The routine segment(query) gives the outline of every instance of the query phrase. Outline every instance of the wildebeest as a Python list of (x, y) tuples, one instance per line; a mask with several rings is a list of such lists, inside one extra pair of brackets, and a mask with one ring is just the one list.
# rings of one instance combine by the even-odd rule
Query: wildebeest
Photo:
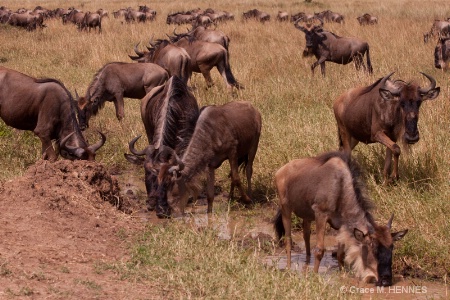
[[(42, 145), (42, 154), (44, 159), (55, 161), (59, 154), (68, 159), (94, 160), (96, 152), (105, 142), (105, 136), (101, 133), (102, 140), (90, 147), (85, 140), (78, 126), (75, 114), (75, 104), (71, 94), (60, 81), (51, 78), (37, 79), (8, 68), (0, 67), (0, 116), (7, 125), (18, 129), (31, 131), (40, 138)], [(52, 140), (57, 140), (58, 152), (52, 147)]]
[(266, 21), (270, 21), (270, 15), (257, 9), (253, 9), (243, 13), (243, 21), (248, 21), (246, 20), (254, 19), (264, 24)]
[(289, 15), (288, 13), (283, 11), (279, 11), (276, 17), (276, 20), (282, 22), (288, 22), (289, 20)]
[(193, 26), (193, 28), (186, 33), (180, 34), (173, 32), (174, 36), (181, 36), (183, 35), (191, 37), (204, 42), (216, 43), (224, 47), (228, 51), (229, 47), (230, 39), (225, 33), (219, 30), (213, 29), (208, 29), (203, 26)]
[(444, 71), (448, 70), (448, 63), (450, 59), (450, 37), (443, 37), (439, 38), (434, 52), (435, 62), (435, 67)]
[(311, 23), (304, 24), (307, 26), (302, 26), (297, 23), (302, 20), (298, 20), (294, 23), (295, 27), (305, 33), (306, 47), (303, 53), (303, 56), (309, 56), (314, 55), (318, 60), (311, 65), (311, 69), (313, 73), (316, 66), (320, 65), (322, 75), (325, 76), (325, 62), (330, 61), (336, 63), (345, 65), (353, 61), (354, 61), (356, 69), (359, 70), (361, 65), (365, 71), (366, 67), (363, 61), (364, 54), (366, 55), (367, 63), (367, 69), (370, 74), (374, 71), (373, 70), (370, 59), (369, 50), (369, 44), (355, 37), (340, 37), (333, 33), (323, 30), (323, 21), (319, 19), (320, 21), (320, 25), (315, 25)]
[(388, 173), (390, 169), (393, 155), (394, 155), (394, 166), (390, 179), (398, 179), (398, 159), (402, 149), (396, 143), (399, 139), (408, 144), (413, 144), (419, 141), (418, 121), (419, 115), (419, 109), (423, 101), (435, 99), (440, 94), (440, 88), (436, 86), (436, 82), (434, 78), (426, 74), (422, 73), (431, 83), (427, 88), (421, 88), (417, 83), (407, 83), (400, 80), (390, 81), (391, 73), (369, 86), (350, 89), (338, 97), (333, 104), (334, 113), (337, 121), (340, 149), (350, 156), (352, 150), (360, 141), (367, 144), (377, 142), (386, 146), (386, 155), (383, 173), (386, 182), (388, 182)]
[(344, 21), (344, 16), (338, 13), (330, 11), (331, 10), (327, 10), (325, 11), (324, 11), (317, 13), (314, 14), (315, 17), (325, 21), (328, 22), (333, 22), (342, 24), (346, 21)]
[[(208, 205), (207, 212), (211, 214), (214, 194), (215, 169), (219, 168), (225, 160), (229, 161), (231, 170), (230, 174), (231, 184), (229, 198), (232, 199), (235, 186), (239, 189), (241, 196), (241, 201), (246, 204), (251, 204), (251, 179), (253, 171), (253, 162), (257, 151), (261, 129), (261, 114), (247, 101), (237, 101), (218, 106), (214, 105), (202, 108), (191, 139), (184, 153), (180, 158), (173, 150), (173, 165), (168, 164), (159, 171), (159, 180), (167, 186), (167, 198), (173, 216), (177, 217), (183, 214), (189, 194), (189, 190), (196, 192), (199, 175), (206, 171), (207, 183), (206, 193)], [(244, 165), (247, 181), (247, 190), (246, 192), (239, 178), (239, 165)]]
[(136, 99), (142, 99), (152, 88), (163, 84), (169, 77), (168, 73), (161, 67), (152, 63), (144, 63), (140, 64), (117, 62), (113, 62), (105, 65), (98, 70), (88, 88), (84, 97), (77, 97), (79, 110), (78, 115), (80, 127), (83, 131), (87, 127), (90, 117), (98, 113), (99, 109), (103, 107), (106, 101), (110, 101), (114, 102), (117, 119), (122, 120), (124, 116), (124, 97)]
[(102, 16), (100, 14), (96, 13), (87, 12), (85, 14), (80, 26), (81, 26), (81, 29), (88, 30), (86, 31), (90, 32), (92, 28), (96, 31), (97, 27), (100, 34), (102, 30), (101, 24), (102, 20)]
[(126, 159), (133, 163), (144, 166), (145, 174), (145, 183), (147, 191), (147, 205), (150, 210), (156, 209), (157, 216), (162, 217), (169, 216), (170, 212), (167, 203), (166, 186), (158, 184), (157, 176), (159, 170), (167, 164), (172, 159), (171, 150), (167, 151), (167, 147), (174, 150), (177, 155), (181, 156), (184, 152), (188, 144), (194, 130), (199, 113), (197, 101), (184, 82), (176, 76), (172, 76), (164, 85), (156, 87), (149, 92), (141, 101), (141, 115), (145, 128), (149, 145), (144, 150), (140, 151), (135, 149), (135, 143), (139, 137), (133, 139), (129, 144), (129, 148), (133, 155), (125, 154)]
[(197, 16), (191, 13), (187, 13), (177, 12), (178, 13), (169, 14), (166, 19), (166, 23), (169, 24), (174, 24), (178, 25), (185, 24), (191, 24), (194, 20), (196, 17)]
[(356, 18), (361, 26), (366, 25), (373, 25), (378, 24), (378, 18), (367, 13), (363, 14), (365, 15), (359, 16)]
[(450, 34), (450, 23), (447, 19), (447, 21), (441, 20), (435, 20), (433, 23), (431, 28), (429, 32), (424, 33), (424, 43), (427, 43), (431, 37), (436, 36), (440, 36), (438, 37), (444, 36), (444, 37)]
[(147, 19), (146, 13), (139, 11), (137, 11), (131, 8), (128, 8), (126, 12), (125, 11), (124, 16), (126, 23), (130, 23), (135, 22), (140, 23), (144, 23), (148, 20)]
[(361, 172), (356, 162), (340, 151), (325, 153), (316, 157), (293, 160), (282, 167), (275, 173), (275, 182), (279, 199), (279, 208), (274, 220), (274, 227), (279, 241), (284, 235), (287, 254), (287, 269), (291, 264), (291, 213), (302, 219), (303, 234), (307, 256), (311, 256), (310, 243), (311, 224), (314, 220), (316, 224), (317, 245), (314, 249), (314, 271), (318, 272), (319, 266), (325, 252), (324, 240), (327, 222), (333, 229), (339, 230), (336, 238), (338, 242), (338, 261), (341, 268), (345, 262), (353, 267), (357, 277), (369, 282), (375, 279), (377, 285), (382, 286), (392, 285), (392, 260), (393, 242), (401, 239), (406, 234), (407, 230), (391, 233), (392, 216), (386, 227), (376, 223), (370, 211), (374, 205), (367, 196), (365, 184), (360, 175)]
[(228, 51), (222, 46), (218, 44), (198, 40), (194, 37), (192, 37), (188, 34), (178, 34), (180, 35), (170, 37), (171, 41), (177, 46), (184, 48), (191, 58), (191, 66), (192, 72), (201, 73), (205, 79), (208, 88), (214, 85), (210, 73), (212, 68), (216, 67), (219, 72), (222, 76), (229, 91), (232, 91), (233, 87), (239, 89), (244, 88), (235, 78), (231, 70)]
[(13, 26), (22, 27), (28, 30), (29, 31), (35, 30), (39, 27), (40, 28), (46, 27), (43, 23), (43, 16), (40, 14), (27, 11), (26, 12), (20, 13), (11, 13), (6, 23)]
[(72, 9), (69, 13), (63, 15), (62, 18), (63, 24), (66, 24), (67, 22), (68, 21), (76, 25), (79, 30), (83, 29), (82, 28), (82, 24), (84, 19), (85, 13), (76, 9)]
[(148, 48), (148, 52), (143, 52), (138, 50), (137, 45), (134, 47), (134, 51), (138, 56), (128, 56), (134, 61), (147, 63), (154, 63), (165, 69), (169, 74), (169, 76), (177, 76), (183, 80), (183, 82), (187, 84), (192, 74), (191, 63), (191, 58), (184, 48), (174, 45), (167, 40), (160, 39), (154, 42), (152, 40), (148, 43), (152, 46)]

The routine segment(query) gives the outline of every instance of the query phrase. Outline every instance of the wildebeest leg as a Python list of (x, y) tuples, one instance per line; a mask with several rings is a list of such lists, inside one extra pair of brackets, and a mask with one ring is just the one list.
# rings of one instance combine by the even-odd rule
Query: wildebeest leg
[(320, 59), (315, 62), (311, 65), (311, 70), (314, 75), (314, 69), (319, 65), (321, 66), (321, 70), (322, 76), (325, 76), (325, 64), (326, 58), (322, 57)]
[(311, 225), (311, 222), (304, 219), (303, 220), (302, 224), (304, 243), (305, 243), (306, 253), (306, 254), (309, 258), (311, 254), (310, 243)]
[(240, 192), (241, 196), (240, 201), (246, 204), (251, 204), (251, 201), (252, 202), (250, 198), (245, 192), (239, 177), (239, 169), (238, 160), (235, 154), (233, 157), (229, 159), (230, 166), (231, 170), (231, 175), (232, 185), (237, 186)]
[(381, 131), (379, 131), (375, 134), (374, 139), (375, 141), (380, 143), (384, 145), (388, 148), (386, 151), (385, 168), (384, 170), (385, 182), (387, 182), (388, 176), (388, 170), (386, 170), (386, 164), (390, 164), (390, 157), (388, 162), (387, 157), (388, 151), (392, 154), (388, 156), (394, 155), (394, 169), (391, 176), (392, 179), (398, 179), (398, 159), (401, 152), (401, 150), (399, 146), (388, 137)]
[(123, 119), (124, 117), (124, 103), (123, 94), (121, 93), (116, 93), (115, 95), (115, 99), (114, 103), (116, 112), (116, 116), (119, 121)]
[(388, 180), (388, 176), (391, 168), (392, 156), (392, 151), (388, 148), (386, 148), (386, 150), (384, 166), (383, 172), (385, 184)]
[(358, 70), (359, 71), (363, 66), (363, 70), (366, 71), (366, 67), (363, 61), (363, 57), (362, 57), (361, 53), (357, 52), (353, 57), (353, 59), (355, 66), (356, 70)]
[(339, 264), (339, 268), (341, 271), (344, 267), (345, 251), (345, 245), (341, 243), (338, 243), (337, 255), (337, 259)]
[(315, 212), (317, 213), (315, 215), (316, 227), (317, 243), (315, 248), (314, 251), (315, 260), (314, 265), (314, 272), (316, 272), (317, 274), (320, 264), (325, 252), (324, 243), (325, 231), (327, 222), (327, 218), (324, 214)]
[(42, 123), (37, 125), (34, 131), (33, 131), (36, 136), (38, 136), (41, 141), (42, 145), (42, 151), (43, 159), (45, 159), (53, 162), (57, 160), (58, 155), (55, 151), (52, 144), (50, 134), (51, 129), (46, 126), (46, 124), (42, 127)]
[[(285, 246), (287, 257), (287, 269), (291, 269), (291, 250), (292, 246), (291, 229), (291, 215), (292, 213), (290, 209), (285, 206), (282, 205), (281, 207), (282, 221), (285, 232)], [(287, 202), (287, 200), (285, 199), (280, 199), (280, 202)]]
[(214, 84), (211, 76), (210, 73), (211, 68), (210, 68), (207, 66), (203, 66), (199, 65), (199, 68), (201, 72), (205, 79), (208, 88), (212, 87)]
[(214, 191), (215, 173), (215, 169), (213, 168), (208, 168), (207, 175), (207, 186), (206, 190), (207, 200), (207, 213), (212, 213), (212, 209), (214, 197)]

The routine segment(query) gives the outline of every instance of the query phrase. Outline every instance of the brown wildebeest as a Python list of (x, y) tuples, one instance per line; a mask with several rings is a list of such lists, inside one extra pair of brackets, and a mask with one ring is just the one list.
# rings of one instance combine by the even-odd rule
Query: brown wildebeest
[(439, 36), (439, 37), (443, 36), (447, 36), (450, 32), (450, 23), (447, 19), (447, 21), (441, 20), (435, 20), (433, 23), (431, 28), (429, 32), (424, 33), (424, 43), (427, 43), (431, 37), (435, 36)]
[(37, 27), (42, 28), (46, 26), (43, 23), (43, 16), (40, 14), (27, 11), (28, 12), (20, 13), (14, 13), (10, 14), (8, 19), (6, 23), (13, 26), (22, 27), (28, 30), (28, 31), (32, 31), (37, 29)]
[(88, 123), (91, 115), (96, 115), (101, 107), (103, 107), (106, 101), (113, 101), (115, 106), (117, 119), (122, 120), (124, 116), (124, 97), (136, 99), (141, 99), (153, 88), (164, 83), (169, 77), (168, 73), (161, 67), (152, 63), (144, 63), (140, 64), (117, 62), (113, 62), (105, 65), (96, 73), (86, 92), (85, 97), (77, 97), (78, 107), (78, 116), (80, 127), (83, 130), (88, 127)]
[(149, 43), (152, 47), (148, 47), (148, 52), (143, 52), (138, 50), (137, 45), (134, 47), (134, 51), (138, 56), (128, 56), (134, 61), (147, 63), (154, 63), (165, 69), (169, 74), (169, 76), (177, 76), (187, 84), (192, 75), (191, 62), (191, 58), (184, 48), (174, 45), (167, 40), (160, 39), (154, 42), (150, 41)]
[[(106, 140), (105, 136), (100, 132), (102, 140), (90, 147), (85, 140), (79, 128), (75, 115), (75, 104), (71, 94), (60, 81), (51, 78), (37, 79), (13, 70), (5, 68), (0, 66), (0, 116), (7, 125), (18, 129), (32, 131), (41, 140), (43, 158), (54, 162), (60, 154), (67, 159), (95, 160), (96, 151), (102, 146)], [(56, 139), (59, 149), (59, 153), (55, 152), (51, 141)]]
[(214, 84), (210, 74), (212, 68), (216, 67), (219, 72), (222, 76), (229, 91), (232, 92), (234, 87), (237, 89), (242, 89), (243, 87), (235, 78), (231, 70), (228, 51), (224, 47), (219, 44), (201, 41), (189, 36), (189, 34), (178, 34), (180, 35), (170, 37), (171, 41), (177, 46), (184, 48), (191, 58), (191, 68), (192, 72), (201, 73), (205, 79), (208, 88), (213, 86)]
[(270, 21), (270, 15), (257, 9), (253, 9), (243, 13), (243, 21), (248, 21), (246, 20), (254, 19), (264, 24), (266, 21)]
[(191, 24), (195, 19), (197, 15), (195, 15), (189, 12), (190, 13), (176, 12), (178, 13), (169, 14), (166, 19), (166, 23), (169, 24), (174, 24), (178, 25), (185, 24)]
[(338, 242), (338, 259), (340, 267), (344, 267), (344, 262), (352, 266), (357, 276), (367, 282), (375, 280), (378, 286), (392, 286), (392, 262), (393, 242), (401, 239), (406, 234), (407, 230), (391, 233), (392, 216), (386, 227), (376, 223), (370, 211), (373, 205), (367, 195), (365, 183), (361, 179), (358, 165), (342, 152), (328, 152), (316, 157), (293, 160), (282, 167), (275, 173), (275, 182), (278, 193), (280, 206), (274, 220), (274, 227), (279, 241), (284, 235), (287, 254), (287, 269), (291, 267), (291, 214), (293, 213), (303, 220), (302, 227), (307, 256), (311, 256), (310, 243), (311, 224), (314, 220), (316, 224), (317, 243), (314, 249), (314, 271), (317, 272), (325, 251), (324, 242), (325, 232), (327, 223), (334, 229), (339, 230), (336, 238)]
[(81, 29), (89, 30), (87, 31), (90, 32), (92, 28), (96, 31), (97, 31), (97, 27), (100, 34), (102, 31), (101, 22), (102, 24), (102, 17), (99, 13), (95, 13), (87, 12), (84, 16), (84, 17), (81, 23)]
[(450, 37), (440, 37), (435, 48), (434, 56), (435, 58), (435, 67), (444, 71), (448, 70), (448, 63), (450, 60)]
[(76, 9), (72, 9), (70, 12), (62, 16), (63, 24), (66, 24), (67, 20), (68, 21), (76, 25), (79, 30), (83, 29), (82, 28), (82, 24), (84, 19), (85, 13)]
[(392, 155), (394, 155), (394, 166), (390, 179), (398, 179), (398, 159), (401, 152), (400, 148), (396, 143), (399, 139), (408, 144), (413, 144), (419, 141), (418, 121), (419, 115), (419, 108), (423, 101), (435, 99), (440, 94), (440, 88), (436, 86), (436, 80), (432, 77), (422, 73), (430, 81), (430, 85), (422, 89), (418, 84), (405, 82), (400, 80), (390, 81), (391, 73), (367, 87), (360, 87), (351, 89), (345, 92), (336, 99), (333, 106), (334, 112), (337, 122), (340, 145), (340, 149), (350, 156), (353, 148), (360, 142), (368, 144), (377, 142), (386, 146), (386, 154), (383, 175), (386, 183), (388, 179), (388, 174), (391, 167)]
[(178, 34), (174, 31), (173, 33), (175, 37), (182, 36), (182, 35), (192, 37), (198, 40), (212, 43), (216, 43), (224, 47), (228, 51), (229, 47), (230, 39), (225, 33), (219, 30), (213, 29), (208, 29), (203, 26), (194, 26), (191, 30), (186, 33)]
[[(158, 180), (167, 186), (167, 199), (173, 216), (177, 217), (183, 215), (190, 190), (195, 196), (198, 190), (197, 185), (200, 176), (206, 169), (207, 179), (207, 186), (206, 190), (208, 206), (207, 212), (211, 214), (214, 194), (215, 169), (219, 168), (225, 160), (229, 161), (231, 169), (230, 175), (231, 183), (229, 198), (233, 198), (234, 189), (238, 186), (241, 196), (241, 201), (246, 204), (251, 204), (251, 179), (253, 171), (253, 162), (257, 151), (261, 129), (261, 115), (248, 101), (237, 101), (218, 106), (209, 106), (202, 108), (191, 139), (181, 159), (173, 150), (173, 163), (165, 165), (159, 172)], [(239, 165), (244, 165), (247, 179), (247, 190), (246, 192), (239, 178)]]
[(144, 150), (140, 151), (135, 149), (135, 143), (139, 137), (134, 138), (129, 144), (129, 148), (133, 155), (125, 154), (126, 159), (132, 163), (144, 166), (145, 174), (145, 182), (147, 193), (147, 205), (150, 211), (156, 208), (156, 213), (158, 217), (165, 217), (170, 216), (170, 212), (167, 202), (167, 186), (158, 184), (157, 177), (158, 171), (165, 164), (172, 159), (171, 151), (167, 151), (167, 147), (174, 150), (177, 155), (181, 156), (184, 152), (188, 144), (194, 130), (199, 113), (197, 101), (184, 82), (176, 76), (172, 76), (164, 85), (156, 87), (149, 92), (141, 101), (141, 115), (145, 128), (149, 145)]
[(367, 13), (363, 14), (365, 15), (359, 16), (356, 18), (361, 26), (368, 25), (374, 25), (378, 24), (378, 18)]
[[(315, 25), (311, 23), (307, 23), (305, 27), (297, 24), (301, 19), (294, 23), (295, 27), (305, 33), (306, 47), (303, 53), (303, 56), (309, 56), (314, 55), (318, 60), (311, 65), (312, 74), (316, 66), (320, 65), (322, 75), (325, 76), (325, 62), (330, 61), (336, 63), (345, 65), (353, 61), (354, 61), (356, 69), (359, 70), (361, 66), (371, 74), (373, 70), (370, 59), (368, 43), (355, 37), (340, 37), (330, 32), (323, 30), (323, 21), (319, 19), (320, 21), (320, 25)], [(364, 55), (366, 55), (367, 63), (367, 70), (363, 60)]]
[(279, 11), (276, 17), (276, 20), (280, 22), (288, 22), (289, 20), (289, 15), (288, 13), (283, 11)]
[(344, 16), (338, 13), (330, 11), (331, 10), (328, 10), (317, 13), (315, 13), (314, 16), (319, 19), (323, 20), (327, 22), (333, 22), (342, 24), (345, 23), (344, 18)]

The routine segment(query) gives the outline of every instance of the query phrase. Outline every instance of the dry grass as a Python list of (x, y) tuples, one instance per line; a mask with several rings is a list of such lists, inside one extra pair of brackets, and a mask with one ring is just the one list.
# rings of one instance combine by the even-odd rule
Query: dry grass
[[(423, 44), (422, 34), (429, 29), (433, 20), (450, 16), (450, 8), (447, 1), (397, 0), (365, 1), (349, 0), (337, 1), (325, 0), (308, 3), (301, 1), (231, 1), (213, 8), (227, 10), (235, 14), (236, 20), (218, 27), (231, 37), (230, 51), (233, 74), (247, 88), (239, 93), (239, 98), (251, 101), (261, 111), (263, 118), (263, 131), (254, 168), (254, 183), (267, 201), (276, 201), (272, 183), (274, 172), (291, 159), (316, 155), (324, 151), (337, 149), (337, 133), (332, 107), (333, 100), (346, 89), (361, 85), (366, 85), (395, 70), (394, 78), (427, 82), (418, 72), (424, 72), (435, 77), (442, 91), (438, 99), (423, 104), (419, 123), (421, 141), (412, 147), (409, 155), (401, 155), (400, 180), (395, 186), (383, 186), (380, 182), (384, 149), (378, 145), (358, 145), (354, 154), (366, 170), (371, 194), (378, 207), (376, 215), (380, 222), (385, 222), (395, 212), (394, 229), (410, 228), (410, 232), (396, 249), (395, 267), (397, 271), (405, 270), (410, 274), (442, 279), (449, 274), (450, 206), (450, 114), (448, 74), (434, 68), (434, 43)], [(30, 33), (20, 29), (0, 26), (2, 38), (0, 60), (2, 65), (36, 77), (51, 77), (59, 79), (73, 92), (84, 93), (95, 72), (106, 63), (113, 61), (130, 61), (127, 54), (133, 54), (133, 46), (139, 42), (144, 46), (151, 37), (162, 38), (171, 33), (176, 26), (165, 24), (165, 17), (172, 12), (210, 6), (208, 1), (159, 1), (148, 5), (159, 12), (154, 23), (126, 25), (114, 18), (104, 19), (103, 34), (80, 33), (71, 25), (63, 26), (59, 20), (46, 21), (47, 28)], [(302, 58), (301, 53), (305, 45), (304, 35), (290, 23), (279, 24), (273, 19), (278, 9), (293, 13), (301, 11), (312, 13), (330, 8), (346, 16), (346, 24), (325, 24), (325, 28), (342, 36), (357, 36), (369, 42), (374, 73), (372, 77), (355, 70), (352, 64), (345, 66), (327, 63), (327, 77), (321, 78), (319, 67), (313, 77), (309, 67), (314, 58)], [(125, 120), (120, 124), (116, 119), (111, 103), (92, 120), (87, 136), (89, 140), (97, 140), (96, 129), (102, 130), (109, 139), (97, 156), (99, 161), (107, 165), (129, 166), (123, 157), (130, 139), (144, 132), (139, 112), (139, 101), (130, 99), (126, 101)], [(18, 133), (1, 123), (0, 127), (1, 179), (5, 180), (22, 173), (27, 165), (34, 163), (40, 156), (40, 141), (30, 133)], [(202, 77), (198, 74), (193, 75), (192, 84), (197, 88), (195, 93), (200, 105), (219, 104), (233, 100), (226, 92), (222, 80), (214, 69), (213, 76), (216, 86), (207, 91)], [(73, 2), (73, 6), (87, 10), (106, 9), (111, 12), (119, 8), (141, 4), (135, 1), (95, 1)], [(254, 22), (241, 23), (242, 12), (255, 7), (271, 14), (273, 20), (265, 25)], [(378, 16), (380, 25), (359, 27), (356, 17), (366, 12)], [(36, 1), (18, 1), (6, 0), (1, 3), (14, 10), (20, 7), (34, 8)], [(46, 8), (68, 7), (68, 1), (39, 1)], [(227, 183), (225, 166), (219, 176)], [(177, 32), (183, 31), (186, 26), (181, 26)]]

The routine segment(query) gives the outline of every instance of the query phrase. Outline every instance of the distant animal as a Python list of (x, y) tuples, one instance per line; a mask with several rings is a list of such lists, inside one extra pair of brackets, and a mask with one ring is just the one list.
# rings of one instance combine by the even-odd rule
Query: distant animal
[(291, 161), (279, 169), (275, 175), (275, 182), (278, 193), (279, 203), (279, 208), (274, 220), (274, 227), (279, 241), (284, 236), (287, 255), (287, 270), (291, 265), (291, 213), (302, 219), (303, 235), (307, 257), (311, 257), (310, 241), (311, 223), (315, 221), (317, 238), (316, 246), (313, 251), (315, 257), (314, 266), (314, 272), (318, 272), (319, 266), (325, 252), (324, 241), (326, 227), (327, 223), (334, 229), (339, 231), (336, 237), (338, 244), (337, 258), (341, 269), (345, 263), (351, 265), (357, 276), (365, 282), (375, 281), (378, 286), (392, 286), (392, 266), (393, 244), (405, 236), (408, 230), (391, 233), (392, 216), (388, 222), (387, 227), (376, 223), (371, 213), (373, 205), (367, 196), (366, 187), (360, 175), (361, 172), (356, 162), (341, 152), (327, 152), (316, 157), (299, 159)]
[(215, 29), (208, 29), (203, 26), (197, 26), (193, 28), (186, 33), (177, 34), (174, 29), (173, 35), (176, 37), (184, 35), (187, 36), (192, 37), (198, 40), (206, 42), (216, 43), (224, 47), (228, 51), (229, 47), (230, 39), (225, 33), (219, 30)]
[[(315, 25), (312, 23), (306, 23), (305, 26), (298, 25), (301, 19), (294, 23), (295, 27), (305, 33), (306, 47), (303, 53), (303, 56), (315, 56), (317, 60), (311, 66), (312, 73), (314, 73), (314, 69), (319, 65), (321, 66), (321, 72), (324, 77), (325, 75), (325, 62), (330, 61), (336, 63), (345, 65), (353, 61), (354, 61), (356, 69), (359, 70), (362, 66), (364, 70), (371, 74), (373, 71), (369, 53), (369, 44), (361, 39), (354, 37), (340, 37), (333, 33), (323, 30), (323, 21), (319, 19), (321, 25)], [(363, 60), (364, 55), (366, 55), (367, 63), (367, 70)]]
[(82, 26), (85, 15), (85, 13), (76, 9), (72, 9), (67, 13), (62, 16), (63, 25), (64, 23), (65, 25), (68, 21), (76, 25), (79, 31), (83, 29), (83, 26)]
[(359, 16), (356, 18), (361, 26), (368, 25), (374, 25), (378, 24), (378, 18), (367, 13), (363, 14), (365, 15)]
[(257, 9), (253, 9), (243, 13), (243, 18), (242, 16), (243, 21), (248, 21), (246, 20), (254, 19), (264, 24), (265, 22), (270, 21), (270, 15)]
[(6, 23), (13, 26), (22, 27), (30, 31), (36, 30), (38, 27), (41, 28), (45, 27), (45, 25), (43, 25), (43, 20), (44, 20), (42, 15), (38, 13), (34, 13), (30, 12), (26, 11), (28, 12), (20, 13), (13, 13), (9, 14), (9, 18), (7, 19)]
[(289, 14), (287, 12), (279, 11), (277, 15), (276, 20), (280, 22), (288, 22), (289, 20)]
[(222, 76), (229, 91), (233, 92), (233, 87), (237, 89), (242, 89), (243, 87), (235, 78), (231, 70), (228, 51), (222, 46), (216, 43), (204, 42), (192, 37), (188, 34), (178, 34), (180, 35), (170, 37), (171, 42), (175, 45), (184, 48), (191, 58), (191, 68), (192, 72), (201, 73), (205, 79), (208, 88), (212, 87), (214, 83), (210, 74), (212, 68), (216, 67), (219, 72)]
[(120, 121), (124, 118), (124, 97), (136, 99), (141, 99), (154, 87), (158, 86), (164, 83), (169, 77), (168, 73), (161, 67), (152, 63), (144, 63), (140, 64), (117, 62), (113, 62), (105, 65), (98, 70), (88, 88), (84, 97), (77, 96), (78, 108), (78, 116), (80, 127), (83, 130), (88, 127), (89, 120), (92, 115), (97, 115), (99, 109), (103, 108), (105, 101), (112, 101), (115, 106), (117, 119)]
[(166, 23), (169, 24), (174, 24), (178, 25), (185, 24), (192, 24), (196, 17), (195, 15), (191, 13), (187, 14), (188, 13), (176, 12), (178, 13), (169, 14), (166, 19)]
[(149, 44), (152, 47), (147, 47), (149, 51), (147, 52), (138, 51), (138, 44), (133, 48), (137, 56), (128, 56), (134, 61), (146, 63), (154, 63), (160, 66), (166, 70), (170, 76), (177, 76), (187, 84), (192, 74), (191, 58), (185, 49), (175, 45), (167, 40), (160, 39), (156, 41), (150, 40)]
[(312, 21), (314, 19), (314, 15), (313, 14), (309, 14), (302, 12), (298, 12), (298, 13), (291, 15), (291, 17), (290, 21), (293, 22), (299, 21), (302, 20), (307, 23)]
[(102, 17), (100, 14), (96, 13), (87, 12), (84, 16), (84, 17), (81, 24), (81, 29), (87, 30), (89, 33), (93, 28), (95, 32), (96, 30), (97, 32), (97, 27), (100, 34), (102, 30)]
[(314, 13), (314, 14), (315, 17), (325, 21), (328, 22), (333, 22), (342, 24), (345, 23), (345, 19), (344, 16), (338, 13), (330, 11), (331, 10), (326, 10), (318, 13)]
[(386, 182), (390, 181), (388, 175), (394, 155), (394, 165), (390, 179), (395, 180), (399, 178), (398, 169), (398, 161), (401, 151), (396, 141), (401, 140), (407, 144), (413, 144), (419, 141), (418, 121), (419, 117), (419, 109), (423, 101), (436, 99), (440, 92), (440, 88), (436, 86), (436, 80), (429, 75), (422, 73), (430, 82), (430, 86), (423, 88), (415, 83), (407, 83), (401, 80), (390, 81), (392, 72), (369, 86), (350, 89), (338, 97), (333, 104), (334, 113), (337, 121), (340, 149), (350, 156), (352, 150), (360, 141), (367, 144), (377, 142), (386, 146), (386, 155), (383, 173)]
[[(214, 196), (215, 169), (219, 168), (225, 160), (229, 160), (231, 171), (231, 185), (229, 197), (232, 200), (235, 187), (239, 189), (241, 196), (240, 200), (245, 204), (251, 204), (251, 181), (253, 170), (253, 163), (257, 151), (261, 129), (261, 116), (258, 110), (247, 101), (237, 101), (221, 105), (208, 106), (201, 109), (192, 137), (183, 155), (180, 157), (172, 150), (173, 162), (160, 169), (158, 177), (161, 183), (167, 185), (167, 199), (173, 216), (178, 217), (183, 214), (190, 190), (195, 196), (198, 192), (198, 179), (206, 170), (207, 184), (206, 190), (208, 207), (207, 212), (211, 214)], [(245, 170), (247, 181), (247, 190), (245, 191), (239, 176), (239, 168), (241, 164)]]
[(442, 37), (440, 38), (439, 38), (434, 52), (435, 62), (435, 67), (444, 71), (447, 71), (448, 68), (448, 64), (450, 60), (450, 37)]
[(128, 8), (124, 15), (124, 16), (126, 23), (136, 23), (134, 22), (140, 23), (144, 23), (147, 21), (147, 17), (146, 13), (139, 11), (133, 10), (135, 9)]
[(145, 172), (145, 182), (147, 193), (147, 207), (151, 210), (156, 209), (156, 213), (158, 217), (165, 217), (170, 216), (170, 212), (167, 202), (167, 188), (165, 184), (159, 185), (157, 176), (159, 170), (169, 163), (171, 159), (173, 160), (171, 149), (180, 156), (184, 153), (194, 130), (199, 113), (197, 101), (184, 82), (176, 76), (172, 76), (165, 84), (154, 88), (141, 100), (141, 115), (145, 128), (149, 145), (143, 150), (139, 151), (135, 149), (135, 144), (139, 137), (134, 138), (129, 144), (129, 148), (132, 154), (125, 154), (126, 159), (134, 164), (143, 165)]
[[(0, 116), (7, 125), (22, 130), (32, 131), (41, 140), (43, 158), (54, 162), (60, 154), (67, 159), (95, 160), (96, 151), (105, 144), (106, 138), (101, 132), (101, 141), (89, 146), (85, 140), (79, 128), (75, 114), (75, 104), (71, 94), (60, 81), (51, 78), (37, 79), (11, 69), (0, 66)], [(53, 148), (52, 139), (57, 141), (58, 152)]]
[(427, 43), (432, 37), (437, 36), (442, 37), (440, 36), (447, 37), (450, 33), (450, 23), (447, 19), (447, 21), (441, 20), (435, 20), (433, 23), (431, 28), (429, 32), (424, 33), (424, 43)]

